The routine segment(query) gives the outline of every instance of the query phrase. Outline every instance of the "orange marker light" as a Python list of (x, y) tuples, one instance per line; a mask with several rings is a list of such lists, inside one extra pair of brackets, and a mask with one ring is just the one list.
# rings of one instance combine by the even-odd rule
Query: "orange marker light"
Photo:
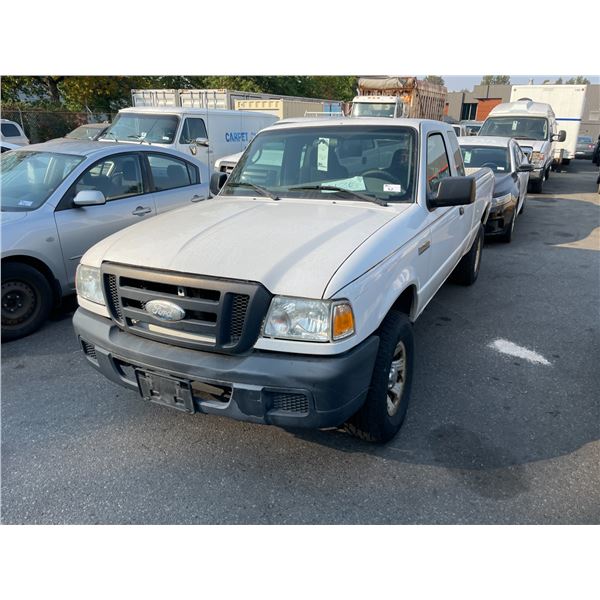
[(350, 304), (346, 303), (334, 305), (333, 312), (333, 319), (332, 336), (334, 340), (342, 339), (354, 333), (355, 329), (353, 312)]

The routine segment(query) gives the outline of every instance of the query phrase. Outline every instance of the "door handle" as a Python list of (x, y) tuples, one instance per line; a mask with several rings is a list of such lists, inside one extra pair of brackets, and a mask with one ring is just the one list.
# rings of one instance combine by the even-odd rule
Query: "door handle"
[(195, 194), (191, 199), (191, 202), (197, 202), (201, 201), (206, 200), (206, 197)]
[(461, 206), (459, 208), (459, 214), (462, 216), (464, 213), (464, 208), (465, 207)]
[(418, 254), (420, 255), (424, 253), (430, 247), (431, 243), (429, 240), (428, 240), (418, 247)]
[(139, 206), (134, 210), (133, 209), (132, 214), (136, 216), (142, 216), (151, 212), (153, 210), (149, 207), (145, 207)]

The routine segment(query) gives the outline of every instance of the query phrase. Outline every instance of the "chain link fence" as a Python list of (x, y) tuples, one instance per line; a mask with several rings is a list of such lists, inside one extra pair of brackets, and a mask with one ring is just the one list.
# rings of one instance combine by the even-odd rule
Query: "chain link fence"
[(111, 122), (113, 115), (106, 113), (33, 110), (22, 110), (18, 108), (2, 108), (2, 118), (13, 121), (21, 125), (32, 144), (47, 141), (51, 139), (63, 137), (78, 126), (90, 123), (96, 123)]

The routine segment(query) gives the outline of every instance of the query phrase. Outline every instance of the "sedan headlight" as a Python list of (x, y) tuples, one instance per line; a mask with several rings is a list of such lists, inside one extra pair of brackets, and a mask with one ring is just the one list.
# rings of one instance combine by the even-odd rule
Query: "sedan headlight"
[(497, 197), (493, 197), (492, 200), (492, 207), (498, 207), (510, 203), (513, 198), (512, 194), (508, 193)]
[(76, 276), (76, 288), (78, 296), (98, 304), (104, 305), (105, 303), (102, 289), (100, 269), (80, 264), (77, 269)]
[(545, 155), (542, 153), (537, 151), (533, 151), (531, 155), (531, 162), (537, 167), (543, 166)]
[(327, 342), (339, 340), (354, 334), (354, 318), (351, 306), (348, 301), (315, 300), (280, 296), (275, 296), (272, 301), (263, 328), (263, 336), (272, 338), (305, 341)]

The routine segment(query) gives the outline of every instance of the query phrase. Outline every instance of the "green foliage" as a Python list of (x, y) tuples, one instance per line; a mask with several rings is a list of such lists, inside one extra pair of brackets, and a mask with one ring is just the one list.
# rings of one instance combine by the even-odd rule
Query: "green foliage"
[(583, 76), (577, 76), (569, 79), (566, 82), (567, 85), (574, 85), (572, 84), (582, 85), (591, 84), (590, 80)]
[(510, 76), (506, 75), (484, 75), (480, 83), (482, 85), (506, 85), (510, 84)]
[(245, 91), (339, 100), (351, 100), (355, 94), (357, 78), (350, 76), (264, 76), (9, 76), (3, 77), (0, 83), (0, 100), (4, 103), (14, 103), (19, 102), (30, 107), (35, 107), (56, 105), (71, 111), (87, 110), (105, 112), (114, 112), (123, 107), (130, 105), (131, 89), (140, 88), (221, 88)]
[(425, 81), (426, 81), (433, 84), (441, 85), (441, 86), (445, 85), (445, 81), (444, 81), (443, 77), (436, 75), (428, 75), (425, 77)]

